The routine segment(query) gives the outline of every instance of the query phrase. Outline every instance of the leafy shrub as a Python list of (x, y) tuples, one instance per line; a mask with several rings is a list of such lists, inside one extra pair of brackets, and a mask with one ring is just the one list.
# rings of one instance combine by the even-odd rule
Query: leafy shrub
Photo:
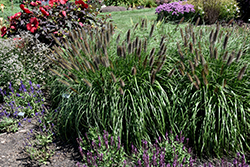
[(118, 6), (122, 4), (130, 4), (130, 0), (103, 0), (104, 4), (107, 6), (112, 6), (110, 5)]
[(157, 7), (157, 5), (155, 1), (153, 0), (144, 0), (144, 2), (142, 4), (143, 6), (152, 8), (153, 7)]
[(64, 37), (68, 35), (69, 30), (73, 28), (82, 26), (86, 27), (95, 26), (100, 26), (107, 20), (101, 17), (97, 18), (98, 12), (93, 9), (81, 0), (73, 2), (67, 2), (67, 0), (59, 2), (50, 0), (48, 5), (42, 6), (40, 1), (32, 2), (28, 1), (20, 5), (22, 12), (19, 12), (9, 18), (10, 25), (6, 28), (8, 29), (2, 31), (2, 36), (10, 37), (17, 34), (19, 29), (26, 31), (30, 31), (31, 33), (35, 34), (36, 38), (42, 42), (51, 46), (55, 45), (55, 39), (50, 35), (55, 34), (57, 40), (61, 41)]
[(239, 9), (237, 5), (236, 1), (232, 0), (221, 0), (217, 1), (213, 0), (206, 1), (202, 0), (188, 0), (188, 1), (184, 3), (188, 3), (194, 5), (194, 8), (198, 17), (200, 17), (202, 21), (203, 20), (208, 24), (212, 24), (216, 22), (218, 20), (228, 21), (233, 18), (237, 18), (239, 15)]
[(3, 119), (0, 124), (1, 128), (1, 131), (17, 131), (18, 129), (18, 125), (20, 125), (20, 119), (30, 117), (37, 115), (42, 114), (45, 112), (44, 105), (44, 97), (42, 97), (42, 93), (40, 89), (40, 85), (36, 85), (37, 88), (35, 88), (33, 83), (30, 80), (29, 84), (30, 84), (28, 89), (21, 81), (21, 85), (19, 91), (14, 90), (10, 82), (9, 87), (10, 91), (9, 95), (4, 91), (0, 89), (0, 93), (4, 98), (4, 105), (1, 105), (0, 111), (0, 119)]
[(233, 18), (237, 19), (240, 15), (239, 16), (240, 12), (240, 9), (237, 2), (234, 0), (221, 0), (220, 5), (220, 11), (219, 20), (223, 20), (228, 21), (232, 19)]
[(0, 81), (0, 85), (4, 90), (9, 82), (12, 82), (14, 88), (17, 88), (17, 86), (20, 82), (20, 80), (30, 80), (33, 82), (41, 84), (48, 82), (49, 77), (46, 72), (52, 63), (47, 59), (46, 55), (48, 54), (52, 56), (52, 54), (49, 50), (48, 45), (43, 44), (38, 40), (31, 34), (27, 32), (22, 31), (18, 33), (21, 35), (14, 36), (14, 38), (5, 39), (0, 41), (1, 45), (0, 54), (0, 68), (1, 72), (0, 75), (1, 79)]
[(108, 134), (108, 132), (104, 130), (103, 136), (102, 134), (98, 132), (97, 128), (90, 128), (88, 134), (87, 132), (83, 141), (80, 137), (77, 141), (79, 145), (79, 151), (83, 159), (87, 164), (86, 166), (114, 166), (112, 165), (121, 166), (126, 165), (126, 159), (125, 155), (126, 155), (119, 136), (117, 138)]
[(182, 1), (180, 1), (178, 2), (166, 3), (162, 5), (159, 5), (156, 9), (156, 14), (158, 14), (157, 20), (161, 20), (166, 17), (167, 20), (174, 21), (178, 20), (179, 21), (183, 16), (187, 20), (193, 17), (195, 12), (194, 7), (193, 5), (186, 3), (184, 5)]
[(237, 0), (237, 1), (239, 4), (240, 9), (241, 17), (244, 21), (245, 22), (249, 22), (250, 16), (250, 1), (248, 0)]

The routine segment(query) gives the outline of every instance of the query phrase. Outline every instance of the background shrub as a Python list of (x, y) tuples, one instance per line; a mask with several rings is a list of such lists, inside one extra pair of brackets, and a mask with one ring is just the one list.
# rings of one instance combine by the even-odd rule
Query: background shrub
[[(189, 0), (185, 3), (189, 3), (193, 5), (196, 12), (196, 17), (199, 17), (200, 17), (203, 22), (203, 19), (205, 23), (208, 24), (212, 24), (216, 22), (217, 20), (220, 21), (228, 21), (233, 18), (238, 18), (239, 16), (239, 7), (237, 6), (237, 2), (233, 0), (221, 0), (217, 1), (213, 0), (206, 1), (202, 0)], [(196, 19), (193, 20), (197, 20), (197, 18)]]
[(249, 22), (250, 16), (250, 1), (248, 0), (237, 0), (237, 1), (239, 4), (241, 15), (241, 19), (245, 20), (243, 21), (245, 22)]

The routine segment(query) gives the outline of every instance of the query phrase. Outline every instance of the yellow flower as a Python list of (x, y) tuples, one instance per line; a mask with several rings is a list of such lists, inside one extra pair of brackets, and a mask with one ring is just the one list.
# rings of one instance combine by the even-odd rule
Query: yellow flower
[(90, 8), (92, 8), (92, 5), (89, 5)]

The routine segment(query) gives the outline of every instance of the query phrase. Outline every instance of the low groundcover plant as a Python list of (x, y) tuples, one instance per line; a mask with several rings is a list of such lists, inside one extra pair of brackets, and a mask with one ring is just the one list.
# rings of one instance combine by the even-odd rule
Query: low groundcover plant
[(1, 126), (1, 131), (16, 131), (18, 130), (18, 126), (21, 126), (21, 120), (25, 118), (26, 119), (35, 116), (42, 115), (45, 111), (44, 100), (45, 100), (42, 93), (40, 89), (40, 85), (38, 85), (33, 84), (30, 80), (29, 84), (29, 87), (27, 87), (21, 82), (21, 83), (19, 91), (14, 90), (10, 82), (9, 87), (10, 91), (8, 96), (5, 90), (0, 90), (1, 95), (4, 97), (4, 103), (1, 107), (0, 118), (3, 119), (0, 124)]

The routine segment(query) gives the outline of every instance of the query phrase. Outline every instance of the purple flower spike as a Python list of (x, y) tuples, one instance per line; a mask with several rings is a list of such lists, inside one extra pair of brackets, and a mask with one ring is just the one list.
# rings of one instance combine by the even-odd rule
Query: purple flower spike
[(186, 157), (184, 157), (182, 163), (184, 164), (186, 160)]
[(114, 144), (114, 140), (112, 135), (111, 137), (111, 146), (115, 145)]
[(83, 152), (81, 146), (78, 147), (80, 153), (82, 157), (84, 157)]
[(9, 84), (9, 88), (12, 92), (13, 93), (14, 93), (14, 89), (12, 87), (11, 81)]
[(4, 97), (4, 94), (1, 88), (0, 87), (0, 92)]
[(127, 167), (126, 166), (127, 163), (125, 159), (123, 162), (124, 163), (123, 167)]
[(118, 148), (117, 149), (119, 150), (121, 146), (121, 140), (119, 136), (118, 137)]
[(168, 133), (166, 131), (166, 135), (165, 136), (167, 140), (168, 138)]
[(137, 167), (143, 167), (141, 166), (141, 162), (138, 158), (138, 164), (139, 166)]

